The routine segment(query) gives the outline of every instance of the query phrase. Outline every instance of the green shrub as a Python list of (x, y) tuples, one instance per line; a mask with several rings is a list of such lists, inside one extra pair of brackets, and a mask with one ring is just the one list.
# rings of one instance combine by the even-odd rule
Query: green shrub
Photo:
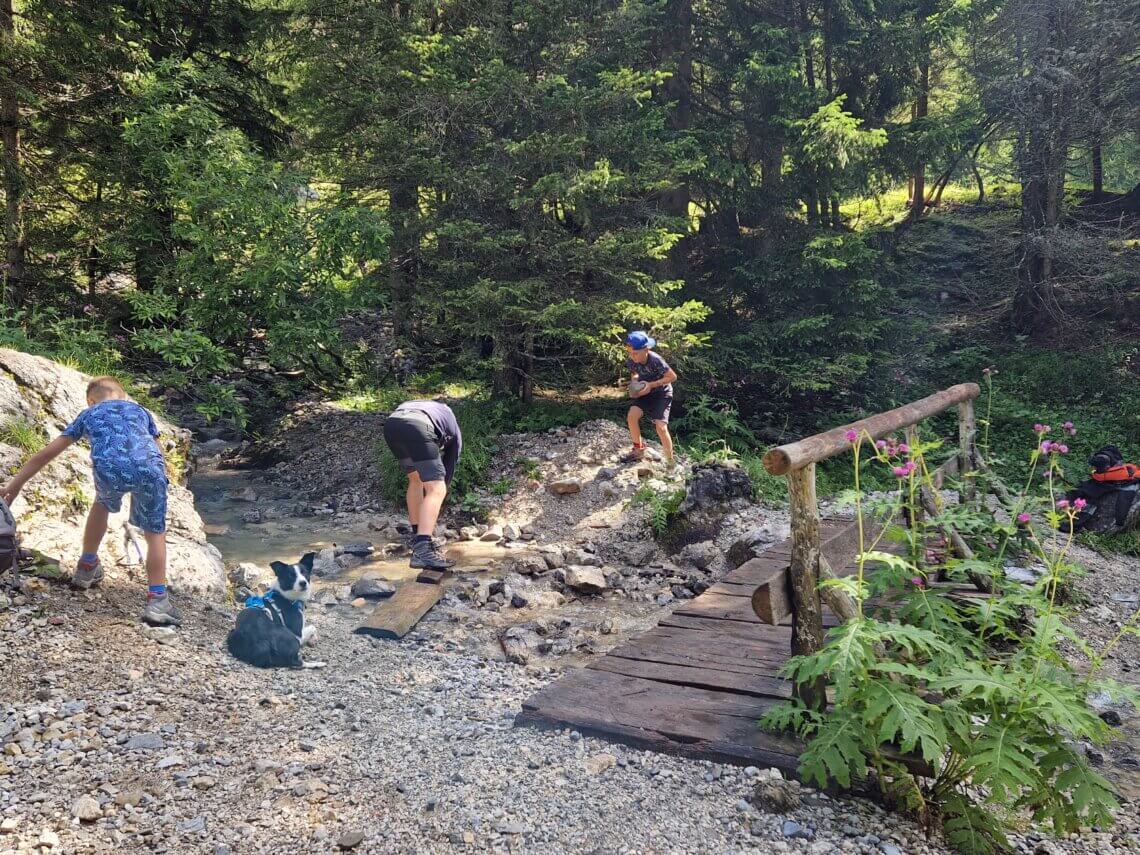
[[(789, 660), (784, 673), (800, 685), (825, 678), (833, 694), (827, 711), (808, 709), (799, 700), (772, 710), (763, 723), (774, 729), (792, 728), (808, 742), (799, 770), (805, 780), (824, 786), (834, 781), (846, 787), (872, 767), (882, 790), (932, 828), (940, 828), (954, 848), (968, 854), (1007, 849), (1006, 832), (1028, 818), (1062, 836), (1082, 826), (1107, 826), (1117, 805), (1110, 784), (1090, 767), (1078, 744), (1104, 744), (1112, 731), (1085, 702), (1094, 691), (1135, 699), (1136, 691), (1101, 677), (1100, 667), (1124, 634), (1137, 633), (1139, 610), (1111, 643), (1096, 651), (1066, 623), (1069, 611), (1060, 592), (1077, 571), (1069, 555), (1074, 538), (1061, 529), (1076, 514), (1053, 491), (1063, 455), (1039, 444), (1054, 435), (1042, 429), (1035, 435), (1028, 469), (1017, 482), (1029, 485), (999, 515), (987, 505), (946, 507), (924, 520), (914, 513), (920, 488), (932, 489), (926, 457), (931, 446), (876, 448), (855, 437), (852, 501), (862, 522), (873, 514), (915, 521), (910, 530), (884, 529), (907, 543), (904, 557), (886, 552), (876, 540), (861, 539), (856, 575), (822, 583), (844, 590), (857, 604), (858, 616), (831, 630), (821, 651)], [(948, 522), (969, 539), (976, 556), (968, 562), (931, 554), (928, 545), (935, 526)], [(889, 473), (898, 488), (893, 498), (872, 504), (861, 479), (864, 459)], [(953, 580), (987, 578), (995, 588), (990, 597), (958, 599), (932, 584), (943, 574)], [(1047, 569), (1033, 587), (1007, 582), (1002, 567), (1019, 554)], [(898, 752), (925, 760), (933, 774), (921, 778), (900, 762)], [(1079, 673), (1065, 647), (1078, 647), (1093, 664), (1087, 674)]]
[(666, 536), (686, 495), (684, 488), (661, 491), (646, 483), (639, 488), (629, 500), (629, 507), (645, 507), (648, 511), (648, 523), (655, 536), (660, 539)]

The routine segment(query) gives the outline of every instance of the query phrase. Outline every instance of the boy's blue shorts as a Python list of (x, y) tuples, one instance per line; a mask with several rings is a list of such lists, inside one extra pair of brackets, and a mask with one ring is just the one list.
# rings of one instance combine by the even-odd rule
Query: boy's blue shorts
[(96, 501), (113, 513), (119, 513), (123, 496), (129, 493), (131, 497), (130, 523), (147, 533), (162, 533), (166, 531), (167, 492), (168, 484), (166, 472), (162, 469), (147, 469), (128, 473), (111, 471), (97, 466), (93, 471), (96, 490)]

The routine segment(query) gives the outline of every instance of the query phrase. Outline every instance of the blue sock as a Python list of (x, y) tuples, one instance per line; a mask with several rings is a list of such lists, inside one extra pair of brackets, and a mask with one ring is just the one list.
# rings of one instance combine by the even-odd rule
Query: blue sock
[(82, 553), (79, 560), (85, 565), (92, 566), (98, 563), (98, 553)]
[(430, 536), (425, 534), (418, 534), (414, 537), (413, 542), (419, 543), (426, 542), (430, 541)]
[(165, 583), (158, 585), (148, 585), (148, 599), (158, 598), (166, 596), (167, 591)]

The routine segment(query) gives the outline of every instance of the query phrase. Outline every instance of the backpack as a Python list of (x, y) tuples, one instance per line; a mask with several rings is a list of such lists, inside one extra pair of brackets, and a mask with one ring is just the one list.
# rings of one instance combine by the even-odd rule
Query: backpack
[(1121, 452), (1116, 446), (1109, 445), (1097, 450), (1087, 461), (1092, 471), (1088, 479), (1066, 494), (1068, 499), (1083, 498), (1090, 504), (1076, 516), (1074, 528), (1112, 533), (1123, 530), (1135, 522), (1135, 514), (1140, 512), (1140, 466), (1125, 461)]
[(14, 517), (6, 502), (0, 497), (0, 575), (8, 571), (18, 572), (19, 566), (19, 540)]

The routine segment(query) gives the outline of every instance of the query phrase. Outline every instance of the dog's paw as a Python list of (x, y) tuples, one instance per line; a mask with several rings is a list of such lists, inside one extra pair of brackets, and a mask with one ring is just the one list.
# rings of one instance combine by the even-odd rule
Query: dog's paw
[(302, 645), (310, 645), (315, 644), (319, 637), (316, 628), (311, 626), (306, 625), (302, 631), (301, 641)]
[(302, 663), (302, 669), (322, 669), (327, 667), (327, 663), (322, 661), (306, 661)]

